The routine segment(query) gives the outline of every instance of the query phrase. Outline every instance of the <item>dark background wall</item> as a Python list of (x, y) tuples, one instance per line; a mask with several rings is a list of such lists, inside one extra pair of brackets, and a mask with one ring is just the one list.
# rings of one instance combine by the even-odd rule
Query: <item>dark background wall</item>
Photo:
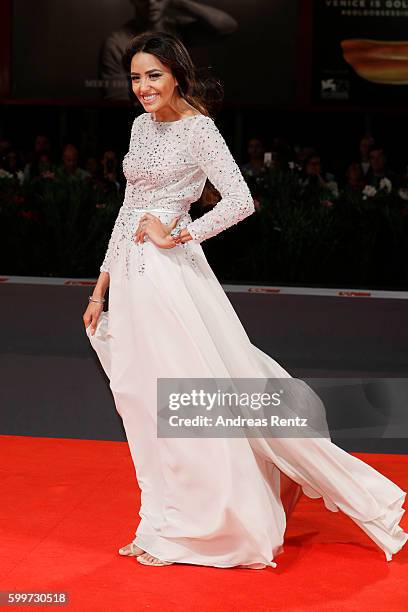
[[(297, 295), (264, 295), (230, 292), (226, 291), (252, 342), (278, 362), (293, 376), (309, 380), (324, 400), (333, 440), (349, 451), (408, 452), (408, 420), (406, 410), (406, 398), (408, 390), (406, 347), (408, 342), (405, 299), (368, 299)], [(84, 331), (82, 317), (90, 290), (86, 287), (21, 284), (1, 284), (0, 289), (0, 319), (3, 323), (1, 331), (0, 370), (1, 401), (0, 432), (6, 434), (95, 439), (124, 440), (124, 434), (120, 418), (116, 411), (107, 379)]]
[[(386, 148), (390, 164), (397, 170), (404, 169), (408, 160), (408, 129), (405, 87), (377, 85), (375, 92), (368, 83), (371, 94), (361, 99), (355, 96), (347, 100), (323, 100), (316, 96), (316, 87), (334, 52), (325, 56), (324, 49), (328, 43), (337, 50), (334, 54), (335, 60), (354, 82), (357, 78), (338, 52), (341, 38), (359, 31), (361, 20), (366, 24), (363, 34), (369, 37), (371, 24), (377, 37), (388, 36), (403, 38), (408, 18), (343, 18), (341, 29), (335, 18), (337, 9), (330, 10), (331, 22), (324, 22), (325, 9), (321, 0), (244, 0), (238, 3), (231, 0), (200, 0), (201, 4), (218, 7), (234, 17), (239, 25), (237, 31), (220, 41), (192, 48), (200, 65), (211, 65), (221, 76), (225, 90), (225, 103), (218, 120), (236, 157), (244, 161), (247, 138), (260, 135), (268, 147), (275, 136), (283, 136), (292, 143), (316, 146), (322, 153), (330, 172), (346, 164), (361, 135), (369, 129)], [(96, 79), (100, 46), (108, 34), (132, 16), (132, 8), (129, 0), (92, 0), (55, 3), (50, 0), (27, 3), (22, 0), (3, 0), (0, 7), (0, 137), (9, 138), (23, 149), (32, 146), (34, 136), (41, 131), (51, 135), (57, 148), (69, 141), (79, 146), (84, 157), (109, 146), (124, 154), (127, 150), (130, 123), (140, 109), (131, 102), (103, 100), (98, 89), (84, 87), (85, 79)]]
[[(11, 93), (13, 98), (65, 98), (95, 100), (102, 98), (99, 88), (85, 86), (86, 80), (98, 79), (98, 61), (100, 49), (106, 37), (133, 17), (133, 11), (130, 0), (73, 0), (62, 2), (51, 0), (38, 0), (32, 4), (23, 0), (13, 0)], [(297, 15), (297, 0), (239, 0), (200, 0), (198, 4), (212, 6), (224, 11), (238, 22), (238, 29), (229, 36), (197, 45), (190, 49), (198, 65), (213, 65), (224, 82), (228, 100), (238, 103), (250, 102), (287, 104), (293, 101), (295, 66)]]

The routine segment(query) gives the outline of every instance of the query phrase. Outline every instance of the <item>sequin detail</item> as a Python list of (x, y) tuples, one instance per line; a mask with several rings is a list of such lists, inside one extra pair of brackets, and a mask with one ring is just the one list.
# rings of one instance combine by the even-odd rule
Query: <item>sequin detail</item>
[[(127, 180), (124, 201), (114, 225), (104, 260), (99, 270), (109, 272), (113, 262), (125, 247), (126, 275), (130, 273), (129, 262), (132, 249), (137, 249), (138, 272), (143, 274), (146, 266), (144, 244), (136, 244), (132, 239), (137, 226), (139, 216), (148, 210), (167, 223), (175, 216), (183, 214), (173, 234), (185, 226), (194, 240), (176, 246), (184, 249), (187, 259), (191, 265), (195, 265), (190, 243), (196, 242), (200, 243), (254, 213), (254, 203), (248, 187), (225, 141), (212, 119), (200, 114), (171, 122), (155, 122), (150, 113), (143, 113), (133, 121), (129, 151), (123, 159), (123, 170)], [(222, 198), (213, 209), (194, 221), (188, 214), (191, 204), (200, 198), (207, 177), (220, 193)]]
[[(172, 230), (170, 235), (176, 235), (181, 229), (185, 227), (191, 222), (191, 218), (189, 214), (184, 212), (150, 208), (139, 208), (122, 206), (117, 217), (108, 248), (104, 263), (101, 267), (101, 271), (109, 272), (109, 267), (114, 260), (118, 258), (122, 249), (124, 249), (124, 274), (126, 278), (130, 279), (130, 260), (132, 255), (137, 264), (137, 270), (139, 274), (143, 274), (146, 268), (145, 243), (136, 243), (134, 236), (140, 220), (144, 213), (149, 212), (159, 218), (164, 224), (168, 224), (177, 216), (181, 216), (174, 230)], [(187, 243), (175, 245), (175, 249), (182, 248), (188, 263), (194, 267), (197, 265), (193, 253)]]

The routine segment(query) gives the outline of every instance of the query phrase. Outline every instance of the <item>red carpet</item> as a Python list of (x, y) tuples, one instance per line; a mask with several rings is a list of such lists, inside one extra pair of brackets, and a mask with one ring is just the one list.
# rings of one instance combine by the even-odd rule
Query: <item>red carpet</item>
[[(0, 436), (1, 454), (1, 492), (0, 591), (66, 591), (71, 601), (64, 609), (79, 611), (176, 611), (215, 612), (219, 610), (236, 611), (340, 611), (401, 612), (407, 610), (408, 556), (407, 546), (387, 563), (384, 555), (352, 521), (340, 513), (332, 513), (324, 508), (322, 501), (302, 497), (290, 519), (286, 535), (285, 552), (277, 558), (278, 567), (261, 570), (219, 569), (188, 565), (174, 565), (167, 567), (144, 567), (133, 558), (119, 557), (116, 549), (132, 540), (138, 519), (139, 495), (127, 444), (115, 442)], [(393, 480), (408, 491), (408, 455), (357, 455)], [(408, 512), (401, 524), (408, 529)]]

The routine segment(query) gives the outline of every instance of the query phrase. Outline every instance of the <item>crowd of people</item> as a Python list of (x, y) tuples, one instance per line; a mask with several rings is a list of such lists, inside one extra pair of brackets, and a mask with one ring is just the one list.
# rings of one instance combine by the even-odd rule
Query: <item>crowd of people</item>
[[(291, 145), (282, 138), (274, 138), (268, 147), (260, 137), (251, 137), (247, 143), (245, 154), (246, 159), (240, 166), (254, 196), (256, 209), (259, 209), (257, 181), (266, 170), (274, 169), (286, 171), (296, 171), (300, 185), (305, 190), (319, 188), (325, 188), (336, 197), (341, 189), (349, 193), (374, 195), (378, 190), (384, 189), (389, 192), (396, 189), (404, 196), (408, 182), (407, 171), (399, 173), (390, 167), (384, 147), (371, 135), (364, 135), (356, 148), (357, 154), (351, 156), (339, 175), (327, 169), (324, 160), (316, 148), (309, 146)], [(19, 151), (8, 139), (0, 139), (0, 177), (15, 177), (21, 184), (33, 181), (65, 179), (71, 181), (85, 181), (101, 186), (106, 190), (115, 190), (120, 193), (124, 189), (125, 181), (122, 170), (120, 157), (116, 151), (109, 149), (102, 151), (101, 155), (84, 158), (80, 164), (80, 152), (72, 142), (64, 145), (58, 157), (52, 146), (50, 138), (45, 134), (37, 134), (32, 151), (26, 152)]]
[(125, 182), (116, 151), (109, 149), (103, 151), (99, 157), (89, 157), (84, 160), (83, 166), (79, 164), (80, 154), (78, 149), (73, 143), (67, 143), (63, 147), (59, 156), (57, 156), (51, 144), (50, 138), (44, 134), (38, 134), (35, 138), (32, 151), (26, 152), (19, 151), (8, 139), (0, 139), (0, 176), (13, 177), (18, 180), (21, 184), (34, 181), (47, 180), (56, 180), (60, 179), (72, 181), (86, 181), (96, 185), (100, 185), (107, 189), (120, 191), (123, 187)]
[[(332, 151), (326, 150), (322, 156), (315, 147), (291, 145), (281, 137), (267, 142), (255, 136), (248, 139), (242, 160), (237, 160), (254, 199), (256, 214), (224, 236), (221, 243), (215, 240), (206, 245), (206, 252), (219, 277), (236, 281), (254, 278), (263, 282), (271, 282), (279, 271), (280, 282), (349, 282), (374, 284), (387, 281), (397, 286), (407, 278), (402, 268), (405, 256), (408, 209), (408, 182), (406, 173), (397, 171), (388, 163), (386, 150), (370, 135), (364, 135), (356, 145), (357, 154), (343, 154), (331, 159)], [(2, 236), (0, 247), (4, 267), (11, 273), (68, 276), (79, 274), (85, 277), (93, 274), (102, 259), (118, 210), (123, 200), (126, 182), (122, 169), (122, 153), (108, 148), (96, 156), (84, 156), (75, 144), (67, 142), (58, 152), (47, 134), (38, 133), (29, 152), (22, 151), (6, 138), (0, 139), (0, 209)], [(192, 217), (200, 216), (219, 201), (220, 193), (208, 182), (203, 197), (191, 207)], [(324, 270), (316, 253), (325, 253), (326, 266)], [(390, 269), (395, 277), (390, 280)]]
[(244, 176), (252, 187), (255, 203), (259, 207), (257, 200), (257, 181), (267, 169), (274, 168), (281, 170), (296, 170), (299, 178), (299, 182), (304, 190), (319, 188), (324, 188), (336, 198), (341, 190), (349, 194), (360, 194), (364, 197), (373, 196), (381, 190), (386, 192), (397, 191), (403, 199), (407, 199), (408, 172), (406, 168), (403, 172), (398, 172), (390, 166), (384, 146), (380, 143), (370, 134), (366, 134), (361, 139), (356, 149), (356, 153), (350, 155), (350, 159), (336, 164), (343, 167), (338, 174), (327, 170), (325, 163), (317, 149), (313, 147), (290, 146), (284, 139), (274, 139), (268, 152), (262, 139), (255, 136), (249, 140), (246, 150), (248, 161), (240, 167)]

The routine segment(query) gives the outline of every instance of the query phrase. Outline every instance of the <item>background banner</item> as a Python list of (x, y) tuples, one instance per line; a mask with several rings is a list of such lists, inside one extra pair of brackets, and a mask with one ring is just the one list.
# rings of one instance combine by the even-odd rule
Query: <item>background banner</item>
[(315, 103), (334, 103), (344, 102), (369, 104), (388, 103), (397, 104), (405, 102), (408, 91), (408, 0), (315, 0), (314, 19), (313, 85)]
[(12, 85), (12, 98), (71, 98), (89, 100), (128, 100), (127, 80), (121, 65), (121, 57), (128, 41), (132, 36), (148, 29), (165, 29), (180, 36), (199, 66), (212, 66), (225, 85), (226, 100), (241, 103), (287, 104), (291, 102), (294, 92), (297, 0), (178, 0), (164, 0), (160, 3), (153, 3), (148, 0), (75, 0), (56, 2), (52, 0), (37, 0), (33, 2), (15, 0), (13, 4)]

